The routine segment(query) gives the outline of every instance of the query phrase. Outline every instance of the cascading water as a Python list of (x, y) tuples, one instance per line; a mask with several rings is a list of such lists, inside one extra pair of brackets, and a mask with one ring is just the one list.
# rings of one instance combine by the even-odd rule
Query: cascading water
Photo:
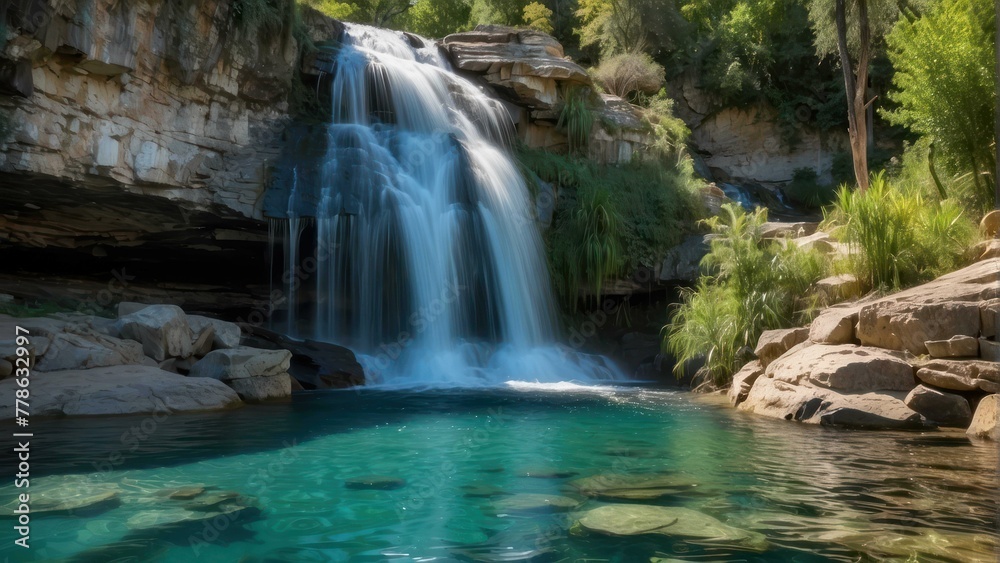
[[(349, 24), (342, 40), (331, 85), (332, 121), (328, 130), (328, 148), (315, 207), (315, 296), (310, 303), (312, 323), (304, 330), (295, 305), (306, 291), (289, 284), (289, 333), (347, 345), (359, 351), (369, 375), (384, 384), (443, 386), (491, 385), (510, 380), (546, 381), (612, 379), (616, 373), (599, 359), (575, 353), (555, 345), (556, 325), (546, 261), (527, 190), (518, 169), (501, 147), (511, 135), (510, 118), (503, 108), (470, 83), (452, 73), (436, 47), (414, 47), (402, 33)], [(302, 228), (297, 174), (293, 174), (284, 249), (291, 265), (300, 264)]]

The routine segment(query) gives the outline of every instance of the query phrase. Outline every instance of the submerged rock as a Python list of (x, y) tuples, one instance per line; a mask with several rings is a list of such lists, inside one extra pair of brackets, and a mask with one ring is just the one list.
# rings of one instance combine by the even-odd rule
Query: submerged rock
[(602, 499), (633, 500), (651, 500), (667, 496), (690, 493), (698, 486), (697, 482), (684, 476), (660, 474), (601, 474), (575, 480), (567, 483), (581, 494)]
[[(30, 494), (30, 509), (32, 514), (72, 514), (78, 512), (91, 512), (113, 508), (120, 505), (120, 489), (112, 485), (97, 487), (86, 487), (82, 488), (68, 484), (66, 486), (44, 490), (39, 492), (32, 490)], [(14, 515), (18, 505), (17, 500), (0, 507), (0, 514), (10, 516)]]
[(740, 529), (727, 525), (715, 518), (689, 508), (625, 504), (614, 504), (593, 509), (582, 514), (576, 522), (575, 526), (588, 532), (614, 536), (632, 536), (653, 534), (692, 539), (710, 543), (717, 543), (757, 551), (765, 551), (769, 545), (765, 537), (759, 533)]
[(204, 493), (206, 490), (205, 485), (192, 485), (171, 489), (165, 489), (157, 492), (157, 496), (162, 496), (174, 500), (190, 500)]
[(517, 494), (494, 501), (492, 504), (498, 513), (509, 512), (560, 512), (572, 510), (581, 503), (577, 500), (564, 496), (540, 494)]
[(531, 468), (522, 472), (523, 477), (546, 479), (561, 479), (573, 477), (579, 474), (578, 472), (570, 470), (565, 470), (554, 468), (538, 467), (540, 468)]
[(349, 489), (353, 489), (392, 490), (399, 489), (407, 485), (404, 479), (394, 477), (373, 475), (374, 476), (365, 476), (352, 478), (345, 480), (345, 487)]

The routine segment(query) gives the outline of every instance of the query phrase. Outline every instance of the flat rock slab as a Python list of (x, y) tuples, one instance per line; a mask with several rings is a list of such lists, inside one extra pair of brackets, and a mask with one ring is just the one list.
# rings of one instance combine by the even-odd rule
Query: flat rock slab
[(758, 379), (745, 400), (738, 406), (741, 410), (775, 418), (823, 425), (873, 429), (890, 428), (920, 428), (929, 426), (922, 416), (905, 405), (903, 401), (907, 393), (900, 391), (885, 391), (861, 393), (846, 393), (805, 383), (798, 385), (764, 376)]
[(922, 303), (884, 301), (863, 306), (860, 310), (856, 336), (865, 345), (895, 350), (905, 350), (916, 355), (928, 354), (927, 341), (948, 340), (955, 336), (978, 337), (980, 328), (980, 313), (978, 303), (964, 302), (951, 302), (928, 304)]
[(696, 489), (698, 482), (685, 476), (665, 474), (620, 474), (611, 473), (596, 475), (575, 480), (567, 483), (579, 493), (588, 496), (609, 500), (652, 500), (668, 496), (690, 493)]
[(934, 358), (969, 357), (975, 357), (979, 356), (979, 340), (971, 336), (963, 336), (955, 336), (947, 340), (926, 341), (925, 345), (930, 356)]
[(707, 542), (736, 546), (751, 550), (762, 551), (767, 549), (769, 543), (762, 534), (733, 527), (726, 524), (713, 517), (694, 510), (685, 508), (627, 504), (613, 504), (593, 509), (582, 514), (576, 523), (580, 528), (589, 532), (612, 536), (634, 536), (652, 534), (701, 540)]
[(370, 476), (356, 477), (345, 480), (345, 488), (352, 489), (391, 490), (399, 489), (407, 485), (404, 479), (388, 476), (376, 476)]
[[(33, 416), (53, 416), (108, 415), (215, 410), (235, 407), (242, 404), (236, 392), (221, 382), (210, 379), (196, 379), (166, 372), (155, 367), (136, 365), (128, 365), (34, 374), (31, 390), (31, 411)], [(0, 380), (0, 393), (13, 398), (15, 387), (14, 379)], [(14, 404), (0, 403), (0, 420), (15, 418)]]
[(576, 508), (581, 502), (571, 498), (557, 495), (535, 494), (517, 494), (502, 498), (493, 502), (493, 506), (498, 513), (521, 512), (564, 512)]
[(765, 373), (770, 378), (792, 384), (807, 383), (816, 386), (847, 392), (890, 391), (909, 391), (916, 385), (912, 366), (898, 354), (875, 348), (850, 345), (813, 345), (790, 352), (769, 365)]

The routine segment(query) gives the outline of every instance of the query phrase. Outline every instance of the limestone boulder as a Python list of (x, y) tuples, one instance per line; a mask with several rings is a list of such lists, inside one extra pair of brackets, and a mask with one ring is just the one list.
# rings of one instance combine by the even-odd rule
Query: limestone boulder
[(733, 406), (737, 406), (745, 400), (757, 378), (764, 374), (765, 369), (759, 360), (755, 360), (744, 365), (739, 372), (734, 375), (729, 389), (727, 395), (730, 402)]
[(1000, 326), (1000, 299), (990, 299), (980, 303), (980, 336), (987, 338), (994, 338), (997, 334), (997, 326)]
[(814, 250), (823, 254), (828, 254), (836, 252), (838, 248), (838, 243), (826, 232), (818, 231), (810, 235), (792, 239), (792, 243), (804, 250)]
[(903, 400), (907, 394), (899, 391), (884, 391), (861, 393), (845, 393), (808, 384), (798, 385), (765, 376), (756, 381), (745, 400), (737, 407), (745, 411), (774, 418), (824, 425), (871, 429), (892, 428), (922, 428), (928, 424), (920, 414), (907, 407)]
[(761, 228), (761, 235), (763, 239), (796, 238), (806, 237), (816, 233), (819, 224), (815, 222), (765, 222)]
[(767, 367), (766, 374), (769, 378), (793, 384), (806, 384), (846, 392), (891, 391), (910, 391), (916, 384), (912, 366), (898, 355), (880, 349), (850, 345), (815, 345), (803, 348), (780, 358)]
[(36, 361), (35, 370), (40, 371), (79, 370), (100, 367), (134, 364), (141, 364), (145, 356), (142, 345), (135, 341), (118, 339), (87, 329), (75, 331), (69, 327), (67, 331), (54, 334), (44, 354)]
[(907, 406), (927, 419), (942, 426), (967, 427), (972, 417), (972, 412), (968, 401), (962, 396), (933, 389), (919, 384), (905, 397), (904, 402)]
[(821, 344), (849, 344), (855, 342), (855, 326), (858, 320), (858, 310), (854, 308), (831, 308), (824, 311), (814, 319), (809, 328), (809, 340)]
[(289, 397), (292, 390), (292, 379), (290, 375), (284, 373), (272, 376), (260, 376), (230, 380), (225, 382), (246, 402), (258, 402)]
[(288, 372), (292, 353), (286, 350), (268, 350), (246, 347), (239, 347), (231, 349), (222, 349), (211, 352), (192, 366), (189, 375), (191, 377), (216, 379), (223, 381), (227, 381), (257, 377), (266, 377), (277, 376)]
[(895, 350), (906, 350), (916, 355), (927, 354), (926, 341), (947, 340), (955, 336), (978, 336), (980, 328), (980, 313), (978, 304), (967, 302), (917, 303), (897, 301), (882, 301), (860, 307), (856, 337), (865, 345)]
[(979, 438), (990, 439), (996, 441), (1000, 441), (1000, 395), (994, 394), (985, 397), (981, 399), (976, 409), (971, 423), (967, 430), (967, 434)]
[(187, 315), (188, 323), (193, 335), (201, 335), (210, 326), (213, 330), (212, 349), (230, 349), (238, 347), (240, 344), (242, 335), (240, 327), (234, 323), (197, 315)]
[(786, 329), (770, 330), (763, 332), (758, 341), (757, 346), (754, 352), (762, 366), (766, 368), (769, 364), (783, 355), (795, 346), (807, 340), (811, 331), (807, 328), (794, 328)]
[(823, 303), (829, 304), (833, 304), (858, 297), (861, 293), (861, 285), (857, 278), (851, 274), (839, 274), (841, 275), (832, 276), (819, 280), (815, 286), (817, 294)]
[(993, 362), (1000, 362), (1000, 342), (983, 338), (979, 338), (979, 355), (982, 360)]
[(182, 309), (174, 305), (152, 305), (119, 318), (117, 327), (122, 337), (140, 342), (146, 355), (160, 361), (173, 357), (186, 358), (192, 356), (191, 341), (191, 332), (186, 315)]
[[(70, 370), (35, 374), (31, 390), (31, 412), (33, 416), (113, 415), (147, 413), (165, 413), (224, 409), (239, 406), (241, 402), (235, 391), (216, 380), (190, 378), (164, 371), (154, 367), (134, 365), (95, 368), (86, 370)], [(14, 379), (0, 380), (0, 392), (12, 397), (15, 389)], [(0, 404), (0, 419), (9, 419), (15, 416), (14, 404)]]
[(930, 356), (934, 358), (975, 357), (979, 355), (979, 342), (977, 338), (970, 336), (955, 336), (947, 340), (927, 341), (925, 345)]

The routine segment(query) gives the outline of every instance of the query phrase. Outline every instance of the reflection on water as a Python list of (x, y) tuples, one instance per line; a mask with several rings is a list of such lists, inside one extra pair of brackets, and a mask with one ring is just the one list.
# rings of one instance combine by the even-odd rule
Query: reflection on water
[[(730, 561), (997, 561), (997, 446), (953, 433), (860, 432), (820, 428), (752, 417), (686, 394), (637, 388), (539, 388), (528, 385), (502, 390), (448, 393), (340, 392), (299, 396), (292, 404), (251, 407), (223, 414), (52, 421), (36, 428), (31, 557), (7, 543), (0, 554), (13, 560), (122, 561)], [(675, 533), (668, 527), (629, 537), (607, 536), (576, 524), (586, 511), (618, 503), (690, 509), (732, 536), (766, 537), (766, 541), (734, 542), (699, 532)], [(14, 487), (0, 489), (2, 499), (14, 499)]]

